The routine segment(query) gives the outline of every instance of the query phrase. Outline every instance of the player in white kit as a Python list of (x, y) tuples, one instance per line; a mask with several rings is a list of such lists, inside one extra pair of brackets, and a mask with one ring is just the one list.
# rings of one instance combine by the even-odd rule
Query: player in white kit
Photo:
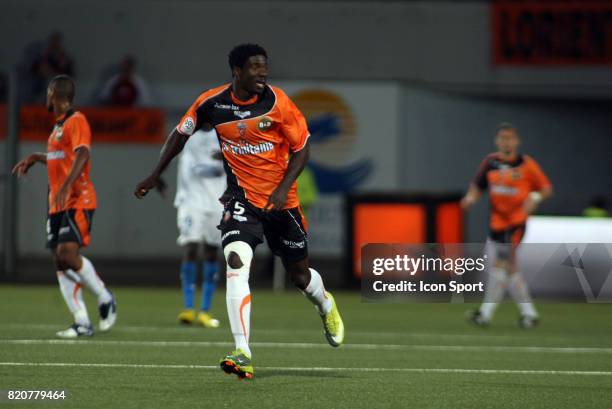
[[(224, 208), (219, 200), (226, 188), (226, 179), (215, 129), (208, 131), (198, 131), (187, 142), (179, 160), (177, 190), (174, 204), (177, 209), (177, 223), (180, 234), (177, 243), (185, 249), (181, 268), (181, 278), (184, 307), (178, 317), (180, 322), (186, 324), (196, 323), (208, 328), (216, 328), (220, 324), (209, 312), (218, 277), (219, 266), (217, 258), (218, 250), (221, 243), (221, 232), (217, 228)], [(200, 312), (196, 315), (194, 301), (199, 261), (199, 248), (203, 247), (203, 260), (202, 265), (203, 275)]]

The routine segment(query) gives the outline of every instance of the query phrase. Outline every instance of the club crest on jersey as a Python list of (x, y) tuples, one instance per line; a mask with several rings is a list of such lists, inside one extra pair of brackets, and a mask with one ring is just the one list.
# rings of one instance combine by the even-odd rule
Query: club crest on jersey
[(512, 175), (511, 175), (513, 180), (517, 180), (521, 178), (521, 174), (519, 170), (515, 169), (512, 171)]
[(273, 123), (272, 119), (271, 119), (268, 117), (263, 117), (259, 122), (257, 126), (259, 130), (263, 132), (271, 128)]
[(59, 141), (62, 139), (63, 135), (63, 128), (58, 125), (55, 125), (54, 130), (54, 139), (58, 141)]
[(244, 138), (246, 132), (247, 126), (245, 122), (239, 121), (236, 126), (237, 126), (239, 133), (241, 138)]

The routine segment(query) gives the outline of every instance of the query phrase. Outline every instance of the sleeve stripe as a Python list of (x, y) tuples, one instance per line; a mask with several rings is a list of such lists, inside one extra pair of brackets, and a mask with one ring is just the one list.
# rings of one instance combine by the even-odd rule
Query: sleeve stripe
[(181, 126), (180, 122), (175, 128), (175, 130), (179, 133), (184, 136), (188, 136), (186, 137), (192, 136), (190, 135), (185, 133), (180, 130), (180, 124)]
[(306, 145), (311, 134), (309, 133), (308, 133), (302, 145), (295, 149), (292, 149), (292, 153), (294, 153), (298, 152), (303, 149)]
[(73, 148), (73, 151), (76, 151), (78, 148), (83, 147), (88, 148), (86, 149), (91, 150), (91, 148), (89, 144), (82, 143), (78, 145)]

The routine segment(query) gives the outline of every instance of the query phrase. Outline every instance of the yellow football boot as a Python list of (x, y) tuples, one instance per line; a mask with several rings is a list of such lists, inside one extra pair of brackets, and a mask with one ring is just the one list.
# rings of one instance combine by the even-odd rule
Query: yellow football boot
[(196, 317), (195, 311), (192, 309), (185, 309), (179, 313), (178, 318), (179, 322), (183, 324), (187, 324), (187, 325), (191, 324), (195, 321)]
[(199, 324), (206, 328), (218, 328), (220, 324), (220, 322), (216, 319), (212, 317), (209, 313), (202, 311), (200, 312), (199, 312), (196, 320), (197, 324)]

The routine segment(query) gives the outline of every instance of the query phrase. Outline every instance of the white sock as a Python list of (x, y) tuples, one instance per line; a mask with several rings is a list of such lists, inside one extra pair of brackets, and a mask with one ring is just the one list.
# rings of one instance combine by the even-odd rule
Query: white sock
[(522, 275), (518, 272), (517, 272), (510, 276), (508, 289), (510, 294), (517, 305), (521, 314), (522, 315), (534, 318), (538, 317), (538, 314), (534, 306), (526, 284)]
[(71, 271), (57, 271), (57, 276), (61, 292), (68, 307), (74, 318), (74, 322), (80, 325), (87, 326), (91, 325), (83, 298), (79, 276), (75, 274)]
[(242, 263), (242, 267), (235, 269), (227, 265), (226, 294), (226, 302), (229, 320), (236, 347), (236, 349), (242, 349), (250, 358), (251, 352), (248, 343), (249, 339), (250, 327), (251, 295), (248, 280), (251, 261), (253, 256), (253, 252), (249, 244), (239, 241), (228, 244), (224, 249), (226, 261), (231, 252), (238, 254)]
[(496, 308), (503, 298), (507, 284), (508, 279), (505, 269), (494, 267), (489, 270), (487, 285), (485, 289), (484, 301), (480, 308), (480, 312), (484, 321), (490, 321), (492, 318)]
[(326, 297), (324, 285), (322, 279), (320, 275), (317, 271), (310, 267), (311, 279), (307, 287), (303, 292), (306, 297), (314, 304), (320, 314), (322, 315), (330, 312), (332, 308), (332, 303), (330, 299)]
[(83, 256), (81, 256), (82, 260), (82, 266), (78, 273), (81, 278), (81, 282), (98, 298), (98, 304), (102, 304), (110, 302), (112, 300), (112, 296), (105, 286), (103, 282), (97, 274), (93, 265), (90, 260)]

